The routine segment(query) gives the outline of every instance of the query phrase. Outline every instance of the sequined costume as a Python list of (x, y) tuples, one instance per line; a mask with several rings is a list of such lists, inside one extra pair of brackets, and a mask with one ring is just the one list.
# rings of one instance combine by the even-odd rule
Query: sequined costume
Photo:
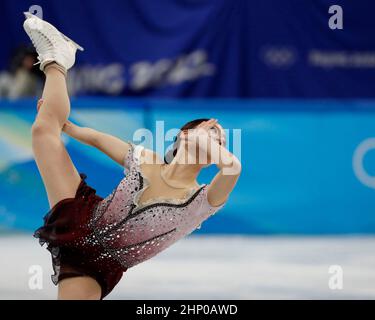
[[(219, 206), (211, 206), (207, 198), (208, 184), (203, 184), (197, 189), (192, 189), (188, 196), (184, 199), (153, 198), (139, 205), (138, 202), (143, 192), (149, 185), (147, 178), (142, 174), (140, 166), (140, 157), (143, 147), (128, 141), (130, 145), (129, 152), (125, 158), (124, 165), (126, 174), (117, 187), (109, 196), (103, 199), (96, 195), (94, 190), (82, 182), (74, 199), (63, 200), (54, 207), (46, 216), (44, 226), (38, 229), (34, 235), (40, 239), (41, 244), (48, 242), (48, 248), (52, 254), (55, 273), (53, 280), (55, 284), (64, 277), (86, 274), (91, 276), (98, 280), (102, 287), (102, 298), (110, 292), (120, 279), (124, 271), (154, 256), (188, 234), (199, 228), (203, 221), (223, 207), (225, 203)], [(66, 204), (70, 210), (73, 214), (66, 211)], [(86, 188), (86, 198), (83, 194)], [(75, 214), (70, 222), (70, 216)], [(86, 176), (82, 175), (83, 181)]]

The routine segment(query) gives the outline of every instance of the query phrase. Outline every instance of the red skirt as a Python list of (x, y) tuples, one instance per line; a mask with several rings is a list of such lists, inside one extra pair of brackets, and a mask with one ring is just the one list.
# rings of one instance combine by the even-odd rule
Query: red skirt
[(38, 238), (39, 242), (42, 246), (47, 242), (47, 248), (51, 254), (54, 273), (51, 278), (56, 286), (60, 280), (67, 278), (81, 276), (89, 276), (95, 279), (101, 287), (101, 300), (109, 294), (120, 280), (123, 274), (127, 269), (122, 266), (115, 260), (108, 257), (100, 259), (97, 258), (102, 254), (104, 249), (100, 244), (84, 241), (88, 237), (93, 234), (89, 224), (90, 219), (97, 204), (104, 199), (96, 194), (96, 190), (87, 185), (85, 181), (86, 175), (80, 174), (82, 180), (77, 190), (75, 197), (62, 200), (55, 205), (47, 214), (44, 218), (44, 225), (34, 232), (34, 237)]

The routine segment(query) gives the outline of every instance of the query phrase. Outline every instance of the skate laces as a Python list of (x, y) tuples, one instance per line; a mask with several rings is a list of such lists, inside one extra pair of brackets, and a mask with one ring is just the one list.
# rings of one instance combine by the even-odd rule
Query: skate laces
[(53, 37), (52, 38), (52, 39), (48, 38), (46, 35), (39, 31), (35, 32), (37, 33), (31, 34), (30, 35), (30, 36), (32, 43), (36, 50), (38, 54), (38, 62), (34, 64), (34, 66), (40, 64), (48, 54), (49, 53), (53, 54), (55, 41)]

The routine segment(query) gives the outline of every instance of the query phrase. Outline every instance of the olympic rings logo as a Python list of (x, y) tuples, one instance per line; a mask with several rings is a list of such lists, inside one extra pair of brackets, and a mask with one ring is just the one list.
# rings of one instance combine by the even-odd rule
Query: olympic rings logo
[(360, 182), (369, 187), (375, 189), (375, 176), (373, 176), (369, 175), (365, 168), (364, 169), (363, 161), (366, 155), (369, 151), (374, 150), (375, 152), (375, 138), (368, 138), (359, 144), (359, 145), (354, 152), (353, 159), (353, 169), (356, 176)]
[(297, 59), (297, 55), (296, 50), (292, 47), (275, 47), (268, 46), (261, 48), (260, 52), (261, 58), (265, 64), (270, 67), (277, 68), (289, 68), (295, 63)]

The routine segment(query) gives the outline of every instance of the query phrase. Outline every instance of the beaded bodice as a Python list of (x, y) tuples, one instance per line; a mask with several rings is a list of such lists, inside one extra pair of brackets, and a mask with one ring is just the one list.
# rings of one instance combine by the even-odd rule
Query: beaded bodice
[(104, 250), (102, 258), (111, 257), (119, 261), (124, 267), (128, 268), (148, 259), (165, 249), (181, 238), (199, 228), (202, 222), (222, 208), (225, 204), (215, 207), (210, 205), (207, 199), (207, 184), (200, 185), (198, 189), (192, 189), (185, 199), (178, 199), (156, 198), (150, 199), (138, 205), (139, 198), (150, 182), (142, 174), (140, 167), (140, 157), (143, 147), (128, 141), (130, 148), (124, 162), (126, 176), (112, 193), (98, 204), (94, 211), (90, 224), (94, 232), (91, 240), (103, 246)]

